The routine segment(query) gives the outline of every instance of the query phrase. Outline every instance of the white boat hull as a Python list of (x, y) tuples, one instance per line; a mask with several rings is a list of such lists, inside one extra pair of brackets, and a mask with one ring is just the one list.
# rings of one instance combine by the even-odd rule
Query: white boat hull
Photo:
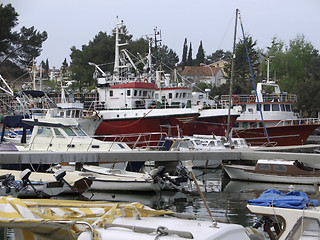
[(287, 183), (308, 184), (312, 184), (316, 182), (320, 181), (320, 177), (309, 176), (305, 176), (281, 175), (258, 173), (247, 171), (252, 169), (253, 171), (254, 167), (241, 165), (235, 165), (231, 166), (225, 165), (223, 167), (231, 179), (234, 179), (248, 181), (266, 182), (283, 183)]
[[(150, 240), (157, 239), (158, 235), (160, 240), (178, 239), (186, 239), (209, 240), (248, 240), (249, 238), (246, 234), (244, 229), (241, 225), (219, 223), (214, 228), (211, 221), (192, 220), (182, 219), (177, 220), (177, 218), (169, 217), (141, 217), (139, 220), (131, 218), (117, 218), (113, 221), (114, 227), (109, 227), (105, 229), (99, 228), (97, 230), (101, 235), (101, 239), (125, 240), (129, 239)], [(156, 230), (161, 227), (167, 229), (170, 231), (177, 231), (179, 234), (165, 234), (161, 235), (161, 231)], [(89, 239), (90, 234), (87, 232), (81, 234), (78, 239), (79, 240)], [(130, 227), (135, 229), (133, 230), (127, 229)], [(121, 225), (125, 225), (122, 228)]]
[(111, 180), (95, 178), (97, 179), (93, 179), (93, 181), (92, 185), (90, 189), (98, 191), (159, 191), (160, 189), (159, 185), (156, 183), (149, 181), (151, 182), (133, 181), (135, 180), (129, 181), (124, 181), (118, 180), (120, 181), (109, 179)]

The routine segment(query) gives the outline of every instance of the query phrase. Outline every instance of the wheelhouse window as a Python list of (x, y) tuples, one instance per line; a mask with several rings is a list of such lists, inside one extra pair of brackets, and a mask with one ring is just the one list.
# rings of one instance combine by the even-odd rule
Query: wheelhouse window
[(270, 111), (270, 104), (264, 104), (263, 107), (263, 111)]
[(76, 110), (75, 112), (75, 116), (76, 118), (80, 118), (82, 115), (82, 111), (80, 110)]
[(280, 104), (280, 107), (281, 111), (285, 111), (285, 107), (284, 104)]
[(131, 90), (129, 88), (127, 91), (127, 96), (131, 96)]
[(285, 108), (286, 112), (291, 112), (291, 105), (287, 104), (286, 103)]
[(176, 98), (178, 98), (179, 94), (177, 92), (176, 94)]
[(134, 96), (137, 96), (137, 90), (134, 90)]
[(159, 94), (157, 93), (155, 93), (155, 98), (158, 99), (159, 99)]
[(279, 111), (280, 110), (279, 105), (280, 104), (272, 104), (272, 111)]
[(113, 90), (111, 90), (110, 93), (110, 97), (114, 96), (113, 95)]
[(168, 97), (170, 98), (168, 99), (172, 99), (172, 93), (169, 93)]

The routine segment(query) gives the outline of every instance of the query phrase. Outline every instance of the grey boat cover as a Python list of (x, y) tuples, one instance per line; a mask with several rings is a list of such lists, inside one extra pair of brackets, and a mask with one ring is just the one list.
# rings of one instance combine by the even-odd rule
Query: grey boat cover
[(277, 190), (272, 189), (268, 189), (262, 193), (258, 199), (248, 200), (247, 204), (251, 205), (264, 206), (270, 206), (284, 208), (303, 209), (309, 206), (318, 206), (319, 204), (318, 200), (310, 200), (307, 195), (306, 193), (299, 191), (293, 191), (286, 193), (288, 194), (283, 195), (283, 193)]

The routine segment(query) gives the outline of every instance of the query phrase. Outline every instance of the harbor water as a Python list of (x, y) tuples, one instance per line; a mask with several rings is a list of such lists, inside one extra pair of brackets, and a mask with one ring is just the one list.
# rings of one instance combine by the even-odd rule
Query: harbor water
[[(247, 201), (251, 199), (255, 199), (259, 197), (262, 192), (268, 189), (275, 189), (285, 193), (293, 190), (306, 192), (312, 200), (316, 198), (315, 189), (313, 185), (300, 185), (263, 183), (239, 181), (232, 181), (226, 177), (221, 168), (207, 170), (194, 170), (194, 176), (203, 183), (202, 191), (206, 202), (214, 218), (221, 221), (240, 224), (246, 227), (250, 227), (255, 223), (256, 217), (249, 212), (246, 208)], [(209, 215), (206, 209), (205, 205), (197, 191), (194, 185), (191, 192), (163, 191), (155, 193), (110, 192), (95, 192), (89, 191), (84, 194), (85, 200), (97, 201), (130, 202), (139, 202), (152, 208), (157, 209), (161, 209), (172, 210), (181, 213), (186, 213), (198, 215), (209, 219)]]

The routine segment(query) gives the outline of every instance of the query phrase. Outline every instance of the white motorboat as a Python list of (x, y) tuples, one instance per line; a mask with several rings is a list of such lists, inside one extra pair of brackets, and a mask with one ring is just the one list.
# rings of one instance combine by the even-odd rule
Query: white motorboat
[(303, 192), (294, 191), (284, 194), (276, 190), (270, 189), (261, 194), (258, 199), (249, 200), (247, 207), (251, 213), (260, 216), (260, 218), (251, 229), (247, 229), (250, 234), (251, 239), (263, 239), (261, 234), (256, 234), (261, 228), (265, 231), (266, 239), (274, 239), (281, 240), (290, 239), (313, 240), (320, 239), (320, 227), (319, 223), (320, 219), (320, 208), (317, 200), (310, 200), (307, 195)]
[(155, 191), (155, 192), (160, 190), (160, 186), (149, 174), (143, 173), (131, 172), (120, 169), (112, 169), (103, 167), (88, 165), (83, 165), (83, 172), (71, 172), (71, 174), (76, 174), (80, 176), (87, 177), (93, 181), (91, 188), (92, 190), (107, 191)]
[(258, 160), (255, 166), (241, 165), (228, 165), (224, 164), (222, 165), (224, 169), (232, 180), (233, 179), (248, 181), (269, 182), (287, 183), (308, 184), (313, 184), (316, 182), (320, 181), (320, 170), (305, 166), (297, 160), (284, 160), (280, 159), (276, 160), (264, 160), (260, 159), (262, 160)]
[(90, 137), (86, 134), (75, 120), (71, 118), (46, 118), (40, 119), (26, 119), (22, 120), (25, 124), (33, 126), (32, 134), (29, 140), (25, 143), (17, 145), (18, 151), (44, 151), (67, 152), (74, 151), (81, 152), (104, 151), (114, 151), (131, 150), (126, 143), (119, 142), (115, 142), (101, 141)]
[(186, 239), (209, 240), (250, 240), (245, 232), (245, 228), (242, 225), (217, 222), (214, 218), (212, 221), (204, 218), (200, 219), (193, 215), (178, 214), (171, 211), (152, 209), (139, 203), (84, 202), (86, 201), (40, 199), (42, 200), (25, 200), (7, 197), (0, 197), (0, 226), (14, 229), (15, 238), (21, 240), (40, 237), (45, 233), (47, 239), (76, 239), (81, 240), (86, 239), (111, 239), (115, 240), (126, 239)]

